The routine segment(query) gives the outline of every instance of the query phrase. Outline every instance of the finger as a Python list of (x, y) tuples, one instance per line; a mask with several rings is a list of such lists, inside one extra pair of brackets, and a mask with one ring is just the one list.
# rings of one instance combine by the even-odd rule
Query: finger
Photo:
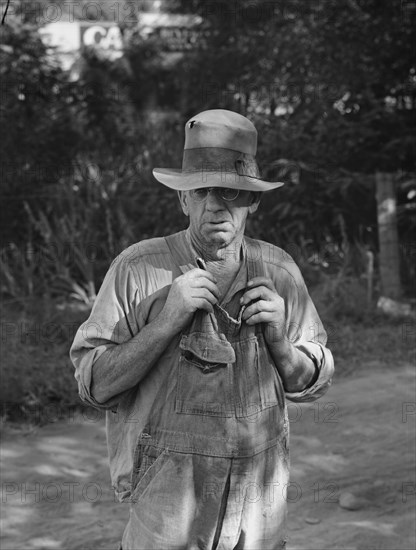
[(271, 300), (276, 297), (276, 293), (271, 290), (267, 287), (263, 286), (258, 286), (250, 290), (246, 290), (241, 299), (240, 300), (240, 305), (245, 305), (256, 299)]
[(209, 313), (214, 313), (214, 307), (212, 303), (204, 298), (198, 298), (194, 301), (197, 309), (202, 309), (208, 312)]
[(219, 301), (220, 296), (220, 292), (216, 284), (207, 278), (203, 277), (199, 277), (199, 278), (193, 281), (192, 282), (192, 287), (190, 288), (204, 288), (208, 289)]
[(242, 316), (243, 320), (248, 320), (251, 316), (260, 312), (276, 313), (276, 306), (273, 302), (262, 300), (253, 303), (248, 306), (244, 311)]
[(276, 292), (276, 290), (273, 282), (270, 278), (258, 276), (253, 278), (248, 281), (247, 286), (249, 288), (253, 288), (259, 286), (264, 286), (268, 288), (274, 292)]
[(217, 297), (207, 289), (202, 287), (201, 288), (195, 289), (192, 295), (193, 300), (194, 299), (203, 299), (209, 302), (213, 305), (217, 303), (218, 301)]
[(269, 312), (262, 311), (257, 313), (256, 313), (248, 318), (246, 321), (247, 325), (252, 325), (260, 323), (268, 323), (272, 321), (273, 317), (273, 315)]

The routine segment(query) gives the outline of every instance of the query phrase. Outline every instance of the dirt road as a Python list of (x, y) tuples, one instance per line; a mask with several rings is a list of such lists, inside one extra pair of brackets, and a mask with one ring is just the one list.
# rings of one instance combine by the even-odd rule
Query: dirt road
[[(410, 365), (395, 365), (388, 369), (375, 363), (363, 364), (360, 374), (336, 381), (326, 396), (314, 404), (290, 405), (292, 479), (288, 490), (289, 512), (288, 550), (361, 549), (415, 550), (416, 545), (415, 472), (416, 468), (415, 421), (415, 369)], [(9, 427), (5, 431), (1, 448), (2, 474), (2, 550), (55, 549), (74, 550), (84, 548), (99, 550), (116, 548), (128, 516), (128, 504), (116, 504), (109, 481), (106, 454), (105, 431), (102, 419), (84, 416), (69, 418), (26, 433)]]

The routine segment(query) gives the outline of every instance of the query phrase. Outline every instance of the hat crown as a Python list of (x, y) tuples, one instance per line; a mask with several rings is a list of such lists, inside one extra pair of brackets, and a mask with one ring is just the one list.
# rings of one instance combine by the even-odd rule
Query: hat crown
[(185, 150), (204, 148), (219, 148), (228, 149), (255, 156), (257, 149), (257, 131), (252, 122), (242, 115), (231, 111), (220, 109), (213, 109), (202, 112), (188, 120), (185, 126)]
[(188, 120), (185, 126), (185, 141), (182, 164), (182, 169), (168, 168), (154, 168), (153, 173), (156, 179), (168, 187), (180, 191), (187, 191), (204, 187), (229, 187), (243, 190), (259, 192), (269, 191), (282, 186), (284, 182), (270, 182), (263, 180), (255, 158), (257, 150), (257, 131), (252, 122), (240, 114), (222, 109), (211, 109), (200, 113)]

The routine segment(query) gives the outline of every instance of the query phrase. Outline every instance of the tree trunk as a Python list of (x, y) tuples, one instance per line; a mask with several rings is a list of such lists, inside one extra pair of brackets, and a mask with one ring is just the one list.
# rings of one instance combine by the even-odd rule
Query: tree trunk
[(378, 213), (378, 229), (380, 253), (379, 258), (380, 272), (382, 292), (384, 296), (394, 299), (400, 298), (401, 294), (400, 269), (400, 261), (398, 237), (396, 211), (396, 197), (394, 183), (394, 175), (387, 173), (378, 173), (376, 175), (376, 194)]

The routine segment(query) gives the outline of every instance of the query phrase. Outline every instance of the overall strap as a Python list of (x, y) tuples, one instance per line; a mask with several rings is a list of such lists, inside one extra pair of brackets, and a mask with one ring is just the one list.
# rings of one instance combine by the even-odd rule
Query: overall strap
[(247, 263), (248, 273), (248, 277), (249, 279), (260, 276), (265, 276), (264, 262), (263, 257), (263, 252), (260, 244), (257, 240), (245, 237), (245, 243)]

